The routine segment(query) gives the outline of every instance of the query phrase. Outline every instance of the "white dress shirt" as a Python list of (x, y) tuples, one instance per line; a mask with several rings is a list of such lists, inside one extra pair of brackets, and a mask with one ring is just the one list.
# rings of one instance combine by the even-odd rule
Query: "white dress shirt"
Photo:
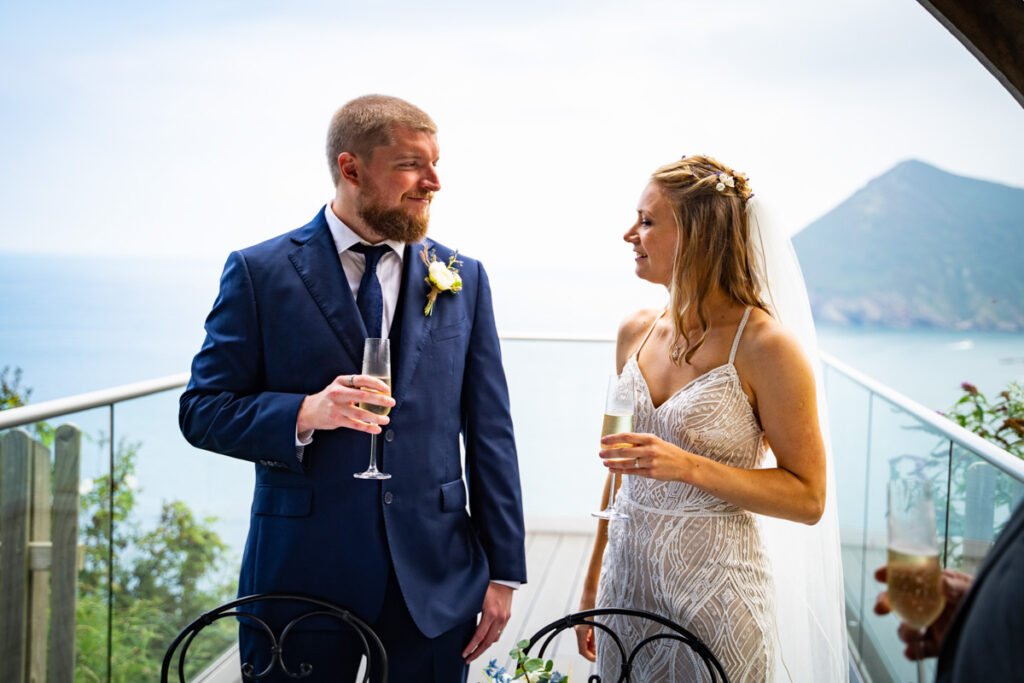
[[(383, 255), (378, 263), (376, 274), (381, 286), (383, 298), (383, 312), (382, 329), (378, 331), (368, 331), (369, 336), (388, 337), (391, 325), (395, 315), (401, 284), (403, 256), (405, 243), (393, 240), (386, 240), (381, 243), (392, 249)], [(357, 297), (361, 279), (365, 270), (365, 255), (351, 250), (352, 246), (358, 243), (368, 244), (339, 219), (328, 202), (325, 208), (325, 216), (353, 297)]]

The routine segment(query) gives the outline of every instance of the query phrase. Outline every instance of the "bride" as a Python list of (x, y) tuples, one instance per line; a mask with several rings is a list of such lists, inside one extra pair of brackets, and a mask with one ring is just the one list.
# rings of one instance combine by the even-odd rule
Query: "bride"
[[(710, 157), (691, 156), (657, 169), (640, 197), (636, 223), (623, 235), (635, 252), (637, 277), (666, 286), (670, 295), (667, 309), (638, 311), (619, 328), (616, 357), (620, 380), (635, 392), (635, 433), (605, 436), (601, 456), (610, 473), (603, 497), (608, 498), (613, 474), (625, 475), (616, 505), (628, 518), (600, 524), (579, 607), (627, 607), (659, 613), (695, 633), (717, 656), (732, 682), (797, 681), (846, 681), (847, 673), (841, 575), (834, 500), (810, 354), (815, 353), (813, 328), (801, 275), (787, 240), (758, 221), (747, 179)], [(632, 681), (665, 682), (707, 680), (707, 671), (689, 651), (663, 639), (641, 649), (632, 667)], [(618, 679), (619, 651), (590, 627), (577, 628), (580, 654), (597, 663), (603, 680)], [(659, 630), (626, 618), (606, 618), (607, 626), (634, 645)], [(629, 443), (628, 458), (610, 445)]]

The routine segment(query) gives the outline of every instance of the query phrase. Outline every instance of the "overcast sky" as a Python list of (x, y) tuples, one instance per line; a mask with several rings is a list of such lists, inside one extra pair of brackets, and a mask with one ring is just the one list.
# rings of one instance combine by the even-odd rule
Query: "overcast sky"
[(1024, 187), (1024, 111), (956, 40), (913, 0), (546, 2), (228, 2), (1, 2), (0, 9), (0, 251), (216, 257), (305, 223), (333, 193), (322, 146), (331, 113), (346, 100), (369, 91), (400, 95), (428, 110), (440, 125), (442, 191), (434, 203), (433, 236), (499, 267), (542, 252), (567, 265), (598, 267), (628, 258), (618, 238), (631, 221), (637, 198), (652, 168), (686, 153), (709, 153), (749, 175), (753, 188), (795, 231), (901, 160), (917, 158), (954, 172)]

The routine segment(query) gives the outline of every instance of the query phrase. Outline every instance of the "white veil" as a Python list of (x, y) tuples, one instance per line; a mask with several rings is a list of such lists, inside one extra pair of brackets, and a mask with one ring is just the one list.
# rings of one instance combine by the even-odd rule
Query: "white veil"
[[(834, 469), (825, 398), (817, 352), (816, 334), (805, 283), (790, 240), (758, 200), (750, 200), (747, 207), (752, 240), (759, 273), (762, 297), (776, 319), (799, 340), (815, 370), (820, 427), (826, 448), (827, 483), (825, 512), (818, 524), (811, 526), (759, 515), (765, 545), (775, 578), (780, 660), (776, 662), (776, 682), (791, 683), (846, 682), (849, 674), (843, 585)], [(775, 467), (775, 459), (770, 452), (766, 467)]]

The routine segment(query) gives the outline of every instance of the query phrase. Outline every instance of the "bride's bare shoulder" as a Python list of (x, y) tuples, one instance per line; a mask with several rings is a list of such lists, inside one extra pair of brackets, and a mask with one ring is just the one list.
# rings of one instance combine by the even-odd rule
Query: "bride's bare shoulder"
[(640, 343), (643, 336), (655, 321), (660, 312), (658, 309), (643, 309), (635, 312), (626, 317), (620, 325), (616, 341), (616, 366), (617, 372), (621, 372), (629, 356), (633, 354)]
[(738, 350), (738, 360), (748, 366), (755, 374), (769, 369), (782, 370), (797, 368), (802, 372), (810, 369), (810, 362), (796, 337), (768, 313), (759, 309), (753, 309)]
[(619, 348), (630, 347), (638, 343), (641, 336), (646, 333), (657, 318), (661, 311), (658, 309), (650, 308), (652, 309), (641, 309), (630, 314), (623, 320), (619, 327), (617, 340)]
[(618, 328), (618, 341), (633, 341), (648, 331), (661, 311), (657, 308), (642, 308), (627, 315), (622, 324)]

